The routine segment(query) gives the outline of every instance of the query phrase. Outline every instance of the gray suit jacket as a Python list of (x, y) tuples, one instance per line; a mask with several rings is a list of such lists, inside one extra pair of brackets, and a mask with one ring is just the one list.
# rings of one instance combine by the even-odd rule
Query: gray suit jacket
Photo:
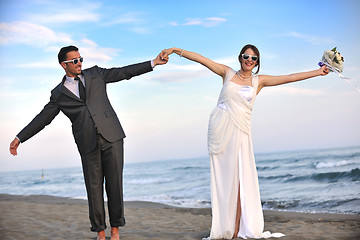
[(116, 68), (106, 69), (95, 66), (91, 68), (83, 70), (86, 89), (86, 101), (81, 100), (64, 86), (65, 76), (60, 84), (55, 87), (51, 92), (50, 102), (45, 105), (43, 110), (17, 135), (22, 143), (29, 139), (40, 131), (54, 119), (58, 114), (61, 111), (72, 121), (72, 130), (76, 144), (81, 155), (84, 155), (94, 150), (97, 144), (97, 133), (100, 133), (108, 142), (114, 142), (125, 137), (125, 134), (114, 110), (111, 105), (107, 95), (106, 88), (107, 83), (115, 82), (126, 79), (152, 71), (152, 67), (150, 61), (147, 62), (131, 65), (120, 68)]

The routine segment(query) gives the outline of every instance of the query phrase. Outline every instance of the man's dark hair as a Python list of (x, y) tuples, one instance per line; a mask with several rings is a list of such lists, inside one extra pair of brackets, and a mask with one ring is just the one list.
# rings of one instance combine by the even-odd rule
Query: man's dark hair
[(69, 52), (74, 51), (78, 51), (78, 48), (75, 46), (68, 46), (61, 48), (58, 54), (58, 60), (61, 65), (61, 61), (62, 62), (66, 60), (66, 54)]

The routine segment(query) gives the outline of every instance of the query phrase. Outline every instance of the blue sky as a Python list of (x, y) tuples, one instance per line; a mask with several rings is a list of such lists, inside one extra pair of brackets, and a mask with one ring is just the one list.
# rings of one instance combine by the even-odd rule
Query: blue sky
[[(279, 75), (315, 69), (324, 51), (336, 46), (345, 59), (344, 75), (359, 83), (359, 60), (355, 58), (360, 55), (359, 1), (225, 1), (55, 1), (50, 0), (28, 1), (5, 1), (0, 1), (0, 127), (2, 133), (0, 139), (0, 171), (80, 166), (80, 159), (71, 132), (71, 122), (61, 113), (41, 132), (20, 146), (17, 158), (12, 157), (8, 150), (9, 144), (17, 133), (30, 122), (49, 100), (50, 92), (62, 79), (64, 72), (57, 62), (57, 53), (63, 45), (77, 45), (85, 60), (83, 68), (98, 65), (102, 67), (115, 67), (154, 59), (163, 48), (176, 47), (194, 51), (237, 70), (239, 66), (237, 59), (238, 53), (245, 44), (251, 43), (257, 46), (261, 53), (261, 74)], [(127, 135), (125, 142), (126, 162), (192, 158), (207, 155), (207, 126), (210, 112), (215, 106), (221, 87), (221, 79), (202, 66), (173, 54), (166, 66), (157, 66), (153, 72), (108, 86), (108, 93)], [(360, 145), (360, 92), (333, 73), (326, 76), (291, 84), (263, 89), (257, 98), (253, 112), (253, 136), (255, 153)]]

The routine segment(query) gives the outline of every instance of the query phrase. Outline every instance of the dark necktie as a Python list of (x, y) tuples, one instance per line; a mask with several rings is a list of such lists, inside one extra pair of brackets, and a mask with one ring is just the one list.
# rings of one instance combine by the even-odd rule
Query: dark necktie
[(73, 79), (78, 81), (79, 94), (81, 99), (85, 101), (86, 97), (85, 92), (85, 88), (82, 82), (79, 77), (76, 77)]

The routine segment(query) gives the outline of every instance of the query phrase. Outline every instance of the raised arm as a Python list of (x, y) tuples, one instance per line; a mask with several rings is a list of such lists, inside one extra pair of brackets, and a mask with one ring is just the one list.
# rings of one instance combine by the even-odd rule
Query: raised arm
[(303, 80), (314, 77), (319, 76), (324, 76), (328, 74), (329, 73), (329, 69), (325, 66), (322, 67), (316, 70), (305, 72), (296, 73), (287, 75), (274, 76), (266, 75), (259, 75), (259, 82), (258, 93), (263, 87), (270, 86), (274, 86)]
[(169, 55), (173, 53), (175, 53), (182, 57), (189, 59), (189, 60), (197, 62), (203, 65), (218, 75), (224, 77), (228, 68), (226, 65), (220, 64), (213, 61), (197, 53), (188, 51), (183, 49), (172, 47), (174, 48), (165, 49), (161, 54), (162, 57), (165, 58)]

